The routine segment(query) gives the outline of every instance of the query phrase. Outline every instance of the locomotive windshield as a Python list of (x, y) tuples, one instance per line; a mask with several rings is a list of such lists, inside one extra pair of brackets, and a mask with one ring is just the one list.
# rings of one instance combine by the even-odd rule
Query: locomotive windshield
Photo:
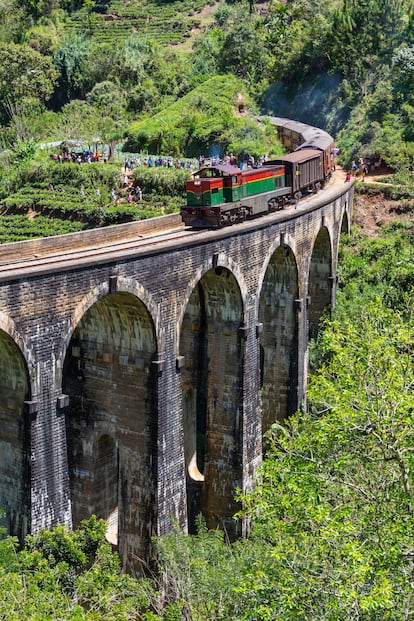
[(236, 167), (233, 166), (219, 165), (201, 168), (193, 173), (193, 178), (208, 178), (227, 177), (232, 175), (236, 175), (242, 171)]
[(215, 170), (217, 169), (212, 169), (208, 168), (210, 169), (202, 169), (198, 171), (193, 175), (196, 177), (205, 178), (216, 177), (220, 177), (222, 176), (219, 171)]

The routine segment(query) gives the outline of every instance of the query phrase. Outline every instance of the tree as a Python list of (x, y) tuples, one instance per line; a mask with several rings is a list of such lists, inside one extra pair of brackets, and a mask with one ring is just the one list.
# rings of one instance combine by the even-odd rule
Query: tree
[(230, 31), (227, 35), (223, 43), (222, 56), (222, 70), (234, 73), (239, 76), (248, 80), (252, 85), (266, 78), (270, 67), (270, 62), (265, 43), (265, 31), (260, 20), (250, 17), (249, 19), (239, 21)]
[(7, 112), (5, 107), (10, 101), (13, 105), (26, 98), (33, 98), (45, 103), (50, 98), (57, 80), (58, 74), (50, 59), (44, 56), (27, 45), (10, 44), (0, 44), (0, 53), (2, 60), (0, 67), (0, 103), (3, 120), (7, 120)]
[(261, 485), (245, 499), (253, 525), (253, 535), (264, 553), (260, 561), (248, 574), (241, 589), (249, 611), (242, 619), (281, 619), (380, 620), (408, 619), (414, 612), (414, 600), (411, 586), (413, 549), (411, 535), (414, 524), (412, 478), (414, 427), (414, 409), (412, 351), (414, 329), (400, 313), (386, 309), (377, 300), (363, 310), (359, 319), (353, 324), (344, 317), (328, 326), (323, 336), (323, 367), (312, 380), (309, 389), (309, 410), (292, 418), (286, 427), (274, 426), (269, 454), (264, 465)]
[(25, 25), (25, 13), (23, 8), (20, 3), (19, 3), (14, 0), (2, 0), (1, 4), (0, 19), (0, 41), (7, 43), (20, 41), (24, 38)]
[(344, 75), (359, 80), (380, 61), (389, 63), (392, 49), (398, 46), (404, 39), (407, 8), (404, 0), (398, 0), (394, 2), (387, 0), (368, 0), (363, 3), (352, 0), (343, 0), (342, 7), (336, 9), (333, 16), (332, 36), (328, 40), (329, 47), (328, 51), (334, 69), (338, 69)]
[(61, 129), (62, 135), (68, 139), (79, 140), (91, 144), (99, 138), (98, 133), (98, 125), (102, 116), (91, 106), (87, 102), (79, 100), (73, 100), (64, 106), (60, 114), (61, 118)]
[(54, 57), (54, 61), (59, 73), (59, 92), (57, 95), (60, 105), (68, 102), (71, 98), (75, 98), (84, 95), (87, 84), (87, 66), (89, 47), (88, 39), (84, 35), (74, 32), (67, 35), (57, 50)]
[(30, 15), (36, 19), (42, 16), (51, 14), (55, 10), (58, 8), (60, 3), (59, 0), (21, 0), (20, 4)]
[(44, 108), (38, 99), (30, 98), (25, 98), (15, 102), (9, 101), (5, 104), (5, 108), (9, 117), (9, 125), (8, 129), (9, 141), (12, 145), (16, 140), (27, 141), (31, 139), (40, 139), (44, 134), (45, 128), (38, 124), (44, 112)]
[(0, 617), (13, 621), (18, 621), (23, 618), (28, 621), (55, 619), (62, 621), (93, 621), (97, 619), (117, 620), (142, 619), (156, 621), (157, 617), (150, 612), (151, 599), (156, 596), (146, 579), (138, 582), (129, 576), (121, 575), (119, 559), (105, 540), (106, 524), (94, 516), (83, 522), (77, 531), (69, 531), (60, 525), (51, 530), (43, 530), (34, 536), (28, 536), (22, 550), (17, 551), (15, 539), (9, 538), (0, 541)]

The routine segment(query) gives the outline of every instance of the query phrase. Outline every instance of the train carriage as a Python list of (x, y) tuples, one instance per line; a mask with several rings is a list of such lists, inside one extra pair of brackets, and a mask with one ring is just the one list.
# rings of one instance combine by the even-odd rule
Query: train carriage
[(182, 219), (185, 224), (198, 228), (218, 227), (243, 221), (251, 217), (282, 209), (285, 204), (297, 201), (306, 193), (316, 191), (323, 186), (332, 173), (334, 160), (333, 155), (334, 140), (328, 133), (320, 129), (303, 123), (280, 117), (264, 117), (277, 128), (279, 140), (292, 152), (266, 162), (264, 166), (242, 170), (234, 166), (218, 165), (205, 167), (194, 173), (192, 180), (186, 183), (187, 205), (182, 207), (181, 212)]
[(326, 179), (331, 175), (333, 171), (334, 157), (333, 152), (334, 146), (334, 142), (331, 136), (321, 130), (313, 132), (306, 141), (301, 144), (295, 151), (302, 151), (312, 149), (316, 149), (323, 153), (323, 157), (324, 175)]
[(279, 140), (289, 152), (301, 150), (314, 149), (322, 151), (324, 155), (323, 160), (325, 178), (329, 177), (333, 170), (334, 156), (333, 158), (334, 141), (333, 137), (325, 131), (319, 128), (297, 121), (280, 117), (264, 117), (276, 128)]
[(325, 181), (324, 158), (323, 152), (313, 149), (303, 149), (275, 159), (268, 162), (270, 164), (283, 165), (285, 168), (286, 184), (292, 188), (292, 193), (295, 199), (299, 199), (304, 193), (311, 191), (316, 191), (321, 188)]

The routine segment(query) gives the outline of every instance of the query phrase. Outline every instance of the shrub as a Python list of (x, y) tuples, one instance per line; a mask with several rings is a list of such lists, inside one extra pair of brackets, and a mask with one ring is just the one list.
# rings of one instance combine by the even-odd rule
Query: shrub
[(133, 175), (134, 183), (139, 185), (144, 193), (156, 193), (157, 195), (170, 196), (185, 196), (185, 183), (191, 176), (189, 172), (183, 169), (156, 167), (150, 168), (140, 167), (133, 170)]

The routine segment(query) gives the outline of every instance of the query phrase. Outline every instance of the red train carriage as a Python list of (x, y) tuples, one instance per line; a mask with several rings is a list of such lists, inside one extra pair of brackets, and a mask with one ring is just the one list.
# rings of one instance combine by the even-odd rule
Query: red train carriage
[(185, 224), (196, 228), (213, 227), (217, 228), (225, 225), (241, 222), (248, 218), (281, 208), (290, 193), (290, 188), (286, 187), (284, 165), (264, 166), (260, 168), (243, 170), (232, 166), (217, 165), (203, 168), (193, 174), (193, 178), (186, 183), (187, 205), (181, 209), (181, 215)]

